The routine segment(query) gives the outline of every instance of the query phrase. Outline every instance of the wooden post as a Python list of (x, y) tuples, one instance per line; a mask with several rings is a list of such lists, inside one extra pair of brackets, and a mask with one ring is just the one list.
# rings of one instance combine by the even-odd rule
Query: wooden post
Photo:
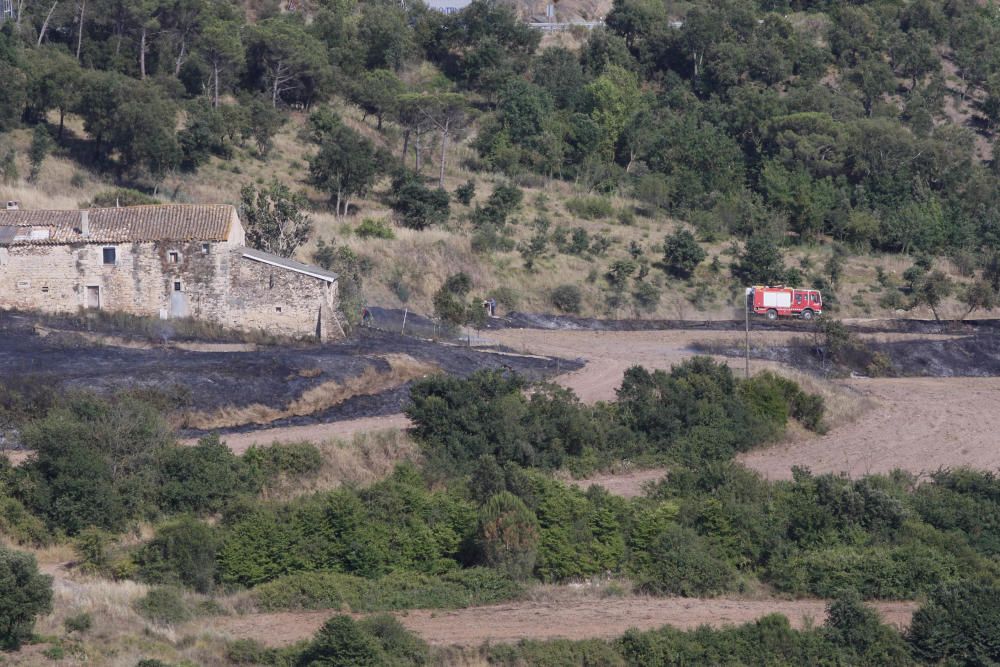
[(408, 313), (408, 307), (404, 309), (404, 316), (402, 324), (401, 333), (402, 334), (406, 333), (405, 332), (405, 326)]

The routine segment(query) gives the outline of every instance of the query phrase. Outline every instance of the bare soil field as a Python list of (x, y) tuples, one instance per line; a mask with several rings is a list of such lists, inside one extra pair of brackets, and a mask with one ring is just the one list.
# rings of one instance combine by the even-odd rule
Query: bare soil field
[(1000, 399), (1000, 378), (901, 378), (844, 380), (843, 384), (870, 398), (875, 406), (850, 423), (843, 424), (821, 437), (800, 434), (790, 442), (741, 455), (740, 461), (770, 479), (789, 479), (793, 465), (804, 466), (816, 472), (844, 472), (851, 476), (888, 472), (897, 468), (917, 474), (964, 465), (991, 470), (1000, 469), (1000, 450), (997, 446), (1000, 429), (1000, 412), (996, 408)]
[[(750, 622), (769, 614), (778, 613), (786, 615), (794, 628), (823, 624), (826, 601), (816, 600), (656, 598), (636, 596), (568, 599), (563, 595), (552, 600), (523, 602), (455, 610), (415, 610), (396, 614), (403, 624), (432, 645), (478, 646), (484, 643), (512, 643), (523, 640), (615, 638), (631, 628), (647, 630), (669, 625), (683, 629), (690, 629), (705, 625), (719, 627)], [(207, 630), (235, 638), (253, 638), (274, 646), (286, 645), (310, 637), (336, 610), (271, 613), (215, 618), (202, 623)], [(885, 622), (901, 628), (906, 627), (918, 604), (914, 602), (878, 602), (871, 605), (879, 612)]]

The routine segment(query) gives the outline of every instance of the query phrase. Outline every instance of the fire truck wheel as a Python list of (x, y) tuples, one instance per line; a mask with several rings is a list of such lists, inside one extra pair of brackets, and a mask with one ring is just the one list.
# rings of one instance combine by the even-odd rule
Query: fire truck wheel
[(813, 311), (807, 309), (803, 311), (801, 315), (802, 319), (806, 320), (810, 320), (812, 319), (814, 315)]
[(766, 314), (767, 319), (770, 320), (776, 320), (778, 316), (777, 311), (773, 309), (769, 309)]

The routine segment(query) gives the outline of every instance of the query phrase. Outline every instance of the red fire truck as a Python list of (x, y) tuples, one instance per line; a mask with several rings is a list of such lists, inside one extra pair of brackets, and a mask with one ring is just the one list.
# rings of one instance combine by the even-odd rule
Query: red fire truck
[(805, 320), (809, 320), (822, 314), (822, 296), (818, 290), (801, 289), (782, 286), (755, 286), (746, 289), (747, 309), (751, 312), (758, 315), (765, 315), (769, 320), (774, 320), (780, 317), (799, 317)]

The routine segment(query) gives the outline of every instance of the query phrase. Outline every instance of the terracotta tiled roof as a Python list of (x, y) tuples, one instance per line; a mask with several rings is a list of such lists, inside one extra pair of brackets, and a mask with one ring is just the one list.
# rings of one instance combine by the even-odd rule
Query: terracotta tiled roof
[[(234, 207), (230, 205), (155, 205), (115, 208), (91, 209), (87, 211), (65, 210), (0, 210), (0, 243), (7, 245), (25, 245), (30, 244), (57, 245), (71, 243), (115, 243), (200, 240), (205, 241), (223, 241), (229, 237)], [(87, 214), (89, 234), (84, 235), (83, 213)]]

